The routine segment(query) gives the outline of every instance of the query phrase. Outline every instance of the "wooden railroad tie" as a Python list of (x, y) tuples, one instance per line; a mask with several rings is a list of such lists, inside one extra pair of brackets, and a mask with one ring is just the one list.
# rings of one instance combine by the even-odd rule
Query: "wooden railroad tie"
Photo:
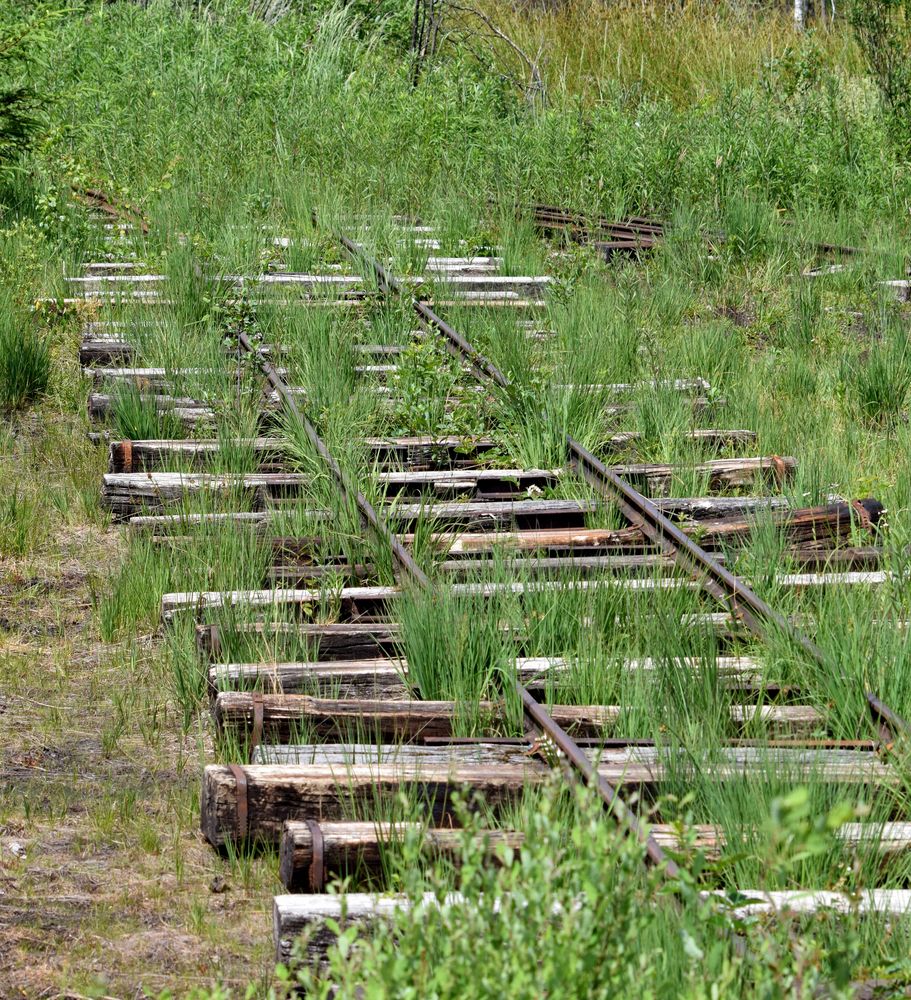
[[(393, 657), (369, 657), (365, 658), (287, 662), (272, 661), (212, 664), (208, 676), (212, 691), (254, 688), (273, 693), (302, 693), (334, 698), (399, 700), (414, 697), (406, 658)], [(660, 659), (646, 658), (622, 659), (604, 668), (622, 674), (655, 676), (658, 671), (683, 670), (710, 676), (725, 687), (745, 691), (762, 690), (768, 693), (781, 691), (780, 684), (765, 671), (762, 661), (751, 656), (717, 656), (707, 661), (697, 657)], [(514, 663), (516, 678), (527, 688), (539, 690), (550, 684), (558, 687), (566, 674), (574, 670), (578, 661), (571, 657), (517, 657)]]
[[(222, 691), (216, 697), (212, 711), (220, 729), (253, 730), (258, 744), (262, 737), (285, 738), (302, 729), (325, 738), (346, 738), (354, 731), (380, 740), (421, 739), (453, 736), (464, 709), (456, 702), (417, 699), (403, 700), (356, 700), (344, 698), (319, 698), (304, 694), (284, 693), (280, 694)], [(731, 718), (735, 725), (746, 726), (759, 720), (775, 732), (808, 737), (824, 723), (824, 715), (810, 705), (731, 705)], [(625, 709), (618, 705), (571, 705), (549, 704), (546, 711), (563, 729), (578, 737), (599, 737), (624, 718)], [(505, 714), (503, 704), (482, 700), (471, 708), (472, 715), (494, 723)]]
[[(273, 902), (273, 931), (276, 961), (290, 963), (293, 943), (302, 938), (307, 942), (302, 960), (316, 968), (325, 961), (328, 950), (336, 941), (336, 928), (358, 925), (370, 926), (378, 921), (393, 919), (396, 913), (411, 908), (416, 901), (405, 895), (383, 895), (349, 892), (340, 897), (321, 894), (295, 894), (276, 896)], [(878, 889), (864, 890), (856, 894), (824, 890), (790, 890), (772, 891), (737, 887), (734, 903), (726, 891), (703, 892), (703, 898), (715, 897), (727, 913), (741, 918), (759, 914), (786, 919), (798, 915), (829, 911), (835, 914), (903, 917), (911, 914), (911, 889)], [(427, 892), (417, 904), (426, 907), (447, 907), (458, 913), (458, 907), (474, 904), (465, 900), (457, 893), (450, 893), (441, 901), (435, 893)], [(506, 907), (509, 901), (505, 900), (491, 909), (493, 915)]]
[[(398, 849), (408, 840), (429, 857), (445, 856), (450, 864), (458, 864), (466, 841), (469, 837), (493, 864), (504, 857), (503, 848), (518, 852), (526, 839), (521, 831), (493, 829), (471, 834), (457, 828), (429, 828), (414, 822), (308, 821), (286, 821), (283, 827), (279, 852), (280, 880), (289, 893), (320, 893), (333, 878), (369, 874), (374, 881), (384, 877), (384, 853)], [(710, 824), (677, 825), (651, 824), (648, 831), (666, 850), (702, 852), (710, 861), (719, 858), (729, 839), (735, 844), (748, 841), (755, 831), (737, 830), (730, 839), (726, 832)], [(882, 855), (898, 855), (911, 851), (911, 823), (899, 822), (846, 823), (836, 831), (836, 837), (849, 850), (871, 848)], [(314, 823), (322, 836), (323, 855), (318, 878), (314, 878)]]
[[(529, 755), (531, 744), (476, 743), (441, 747), (403, 745), (378, 748), (375, 744), (272, 746), (257, 749), (257, 759), (272, 761), (243, 767), (244, 786), (239, 793), (237, 777), (227, 765), (208, 765), (204, 770), (201, 806), (201, 831), (215, 847), (241, 837), (267, 844), (278, 844), (285, 820), (310, 818), (341, 820), (351, 816), (350, 810), (368, 806), (375, 811), (383, 801), (394, 802), (399, 791), (407, 790), (424, 800), (434, 823), (452, 819), (452, 793), (459, 789), (479, 794), (492, 810), (518, 799), (527, 789), (543, 786), (554, 778), (551, 765)], [(869, 750), (726, 746), (696, 763), (689, 753), (672, 753), (648, 745), (596, 750), (598, 773), (618, 789), (649, 789), (674, 780), (732, 781), (781, 782), (814, 780), (836, 785), (874, 785), (886, 792), (899, 786), (899, 774)], [(239, 830), (238, 814), (245, 815), (244, 830)]]

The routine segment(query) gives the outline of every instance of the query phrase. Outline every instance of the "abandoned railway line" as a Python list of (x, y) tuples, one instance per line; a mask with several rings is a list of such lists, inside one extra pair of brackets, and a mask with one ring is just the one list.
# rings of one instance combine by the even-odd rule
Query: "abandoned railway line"
[[(423, 273), (401, 279), (364, 238), (333, 234), (351, 272), (222, 277), (228, 316), (223, 341), (166, 362), (154, 315), (174, 305), (167, 279), (122, 262), (90, 266), (73, 286), (102, 310), (86, 331), (79, 358), (93, 382), (88, 404), (97, 442), (110, 450), (102, 501), (140, 545), (210, 561), (222, 535), (255, 555), (234, 588), (168, 590), (160, 603), (166, 630), (191, 630), (211, 707), (218, 759), (202, 775), (201, 828), (213, 848), (275, 848), (285, 894), (274, 898), (275, 955), (287, 962), (294, 940), (307, 933), (307, 956), (317, 962), (331, 942), (330, 920), (373, 920), (410, 902), (385, 886), (384, 854), (406, 835), (422, 832), (425, 855), (457, 857), (461, 841), (457, 791), (481, 795), (492, 823), (484, 844), (493, 861), (502, 846), (521, 847), (524, 832), (495, 821), (525, 796), (563, 779), (587, 784), (672, 883), (694, 847), (716, 858), (746, 833), (719, 825), (699, 797), (688, 848), (675, 817), (660, 812), (665, 791), (779, 782), (871, 791), (876, 811), (838, 831), (844, 851), (874, 856), (883, 882), (856, 895), (816, 885), (772, 886), (705, 881), (704, 893), (737, 891), (744, 910), (838, 908), (901, 915), (911, 910), (911, 893), (888, 870), (911, 846), (895, 755), (908, 726), (877, 691), (844, 679), (862, 713), (849, 719), (813, 697), (817, 676), (839, 677), (844, 669), (812, 636), (829, 591), (892, 586), (895, 575), (881, 542), (883, 507), (876, 499), (833, 496), (814, 506), (797, 506), (786, 492), (801, 456), (754, 454), (759, 436), (751, 428), (712, 426), (724, 405), (707, 379), (679, 374), (649, 382), (565, 385), (619, 424), (586, 445), (571, 424), (560, 428), (539, 468), (528, 462), (514, 432), (529, 395), (461, 324), (478, 329), (487, 343), (504, 329), (538, 360), (556, 348), (548, 322), (549, 277), (504, 275), (497, 255), (440, 257), (432, 228), (401, 223), (398, 239), (424, 249)], [(338, 453), (322, 432), (321, 386), (307, 382), (307, 353), (332, 350), (371, 414)], [(682, 439), (689, 461), (650, 461), (637, 452), (645, 436), (618, 425), (652, 394), (674, 398), (692, 419)], [(480, 677), (446, 677), (421, 635), (452, 624), (452, 614), (484, 639), (470, 661)], [(698, 757), (664, 723), (699, 691), (719, 738)], [(652, 249), (663, 227), (638, 218), (612, 228), (596, 247), (606, 257)], [(129, 406), (174, 436), (132, 438), (116, 432)], [(441, 427), (437, 433), (396, 432), (415, 396)], [(758, 536), (780, 540), (770, 569), (740, 558)], [(374, 891), (326, 896), (330, 879), (347, 874)], [(536, 221), (550, 229), (574, 224), (573, 216), (541, 208)], [(316, 315), (313, 339), (302, 347), (282, 324), (292, 315), (297, 333)], [(653, 655), (648, 644), (673, 631), (675, 653)], [(432, 365), (422, 389), (409, 389), (409, 368)], [(402, 820), (394, 806), (405, 791), (418, 815)], [(474, 432), (462, 433), (452, 415), (465, 410)], [(700, 495), (675, 495), (681, 483), (700, 483)], [(590, 691), (613, 693), (614, 700), (585, 700)]]

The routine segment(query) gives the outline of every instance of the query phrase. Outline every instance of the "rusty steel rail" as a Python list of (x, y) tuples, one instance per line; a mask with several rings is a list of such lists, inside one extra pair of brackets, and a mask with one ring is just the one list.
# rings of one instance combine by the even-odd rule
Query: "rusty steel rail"
[(651, 834), (646, 833), (635, 814), (631, 812), (622, 797), (610, 782), (600, 775), (597, 768), (579, 744), (575, 741), (557, 724), (546, 710), (520, 682), (516, 681), (515, 688), (522, 702), (523, 710), (533, 724), (551, 740), (564, 755), (572, 766), (598, 794), (617, 819), (620, 825), (644, 847), (648, 860), (662, 867), (667, 878), (678, 878), (680, 873), (679, 867), (666, 853)]
[(302, 425), (309, 440), (335, 480), (342, 498), (348, 503), (352, 498), (364, 523), (388, 545), (395, 561), (401, 570), (413, 581), (422, 587), (429, 585), (430, 580), (417, 564), (410, 553), (379, 517), (365, 495), (355, 486), (349, 484), (336, 460), (320, 437), (314, 425), (300, 409), (281, 376), (260, 350), (254, 345), (246, 333), (241, 332), (238, 338), (240, 346), (248, 353), (256, 357), (264, 376), (275, 391), (292, 417)]
[[(761, 598), (742, 580), (727, 569), (714, 557), (700, 546), (644, 496), (567, 434), (567, 443), (572, 467), (605, 496), (615, 501), (625, 516), (668, 555), (672, 557), (680, 568), (696, 577), (705, 589), (721, 603), (757, 637), (766, 638), (770, 633), (782, 635), (822, 668), (831, 669), (833, 665), (819, 646)], [(873, 719), (894, 731), (911, 732), (911, 728), (904, 719), (870, 691), (863, 692)]]
[(421, 320), (435, 328), (442, 336), (450, 353), (460, 360), (467, 360), (475, 371), (503, 389), (509, 388), (510, 383), (500, 370), (470, 344), (468, 340), (434, 312), (426, 302), (413, 296), (404, 282), (394, 276), (377, 260), (369, 255), (363, 246), (341, 234), (339, 240), (344, 248), (354, 257), (361, 260), (372, 269), (380, 291), (384, 294), (392, 294), (409, 299), (414, 310)]
[[(810, 659), (825, 670), (838, 671), (817, 644), (756, 594), (745, 582), (732, 573), (684, 532), (646, 497), (568, 434), (566, 443), (570, 467), (579, 473), (604, 496), (615, 502), (631, 524), (638, 527), (685, 571), (696, 577), (705, 589), (760, 639), (766, 639), (770, 633), (782, 635)], [(443, 336), (451, 350), (458, 349), (474, 370), (480, 372), (501, 389), (508, 390), (512, 384), (495, 366), (465, 338), (439, 317), (425, 303), (411, 296), (411, 303), (416, 313)], [(873, 692), (865, 690), (864, 695), (869, 711), (882, 736), (899, 733), (911, 734), (911, 725)], [(372, 266), (382, 290), (409, 296), (408, 289), (361, 246), (342, 236), (341, 242), (349, 252)]]

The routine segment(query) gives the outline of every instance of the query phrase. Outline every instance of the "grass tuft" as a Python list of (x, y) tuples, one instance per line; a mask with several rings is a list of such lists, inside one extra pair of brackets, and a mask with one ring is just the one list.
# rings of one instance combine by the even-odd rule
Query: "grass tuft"
[(9, 411), (22, 409), (32, 403), (47, 391), (51, 372), (51, 356), (48, 343), (31, 327), (29, 319), (16, 310), (9, 308), (9, 303), (4, 303), (0, 309), (0, 409)]

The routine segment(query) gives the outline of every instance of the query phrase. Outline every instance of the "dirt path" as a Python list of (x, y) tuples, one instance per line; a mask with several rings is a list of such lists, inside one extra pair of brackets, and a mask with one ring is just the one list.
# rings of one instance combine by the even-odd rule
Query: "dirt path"
[(86, 444), (75, 419), (65, 435), (71, 450), (56, 463), (39, 460), (61, 437), (61, 429), (11, 438), (3, 456), (5, 481), (12, 475), (31, 496), (55, 489), (68, 500), (59, 511), (34, 513), (51, 521), (28, 556), (0, 556), (0, 998), (101, 997), (187, 996), (196, 987), (257, 984), (256, 996), (266, 992), (271, 970), (269, 899), (277, 887), (273, 863), (220, 859), (199, 837), (197, 800), (200, 768), (211, 752), (204, 729), (182, 732), (183, 715), (173, 705), (168, 663), (159, 636), (129, 637), (114, 645), (100, 642), (94, 606), (124, 545), (119, 530), (75, 515), (80, 493), (98, 492), (103, 457)]

